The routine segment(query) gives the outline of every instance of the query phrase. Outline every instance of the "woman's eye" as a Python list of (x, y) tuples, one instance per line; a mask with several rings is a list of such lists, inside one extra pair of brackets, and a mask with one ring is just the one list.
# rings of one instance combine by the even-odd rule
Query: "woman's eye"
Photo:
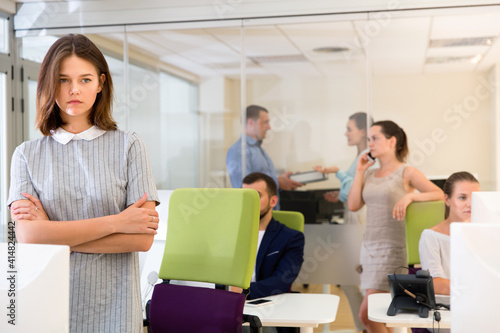
[(67, 82), (67, 79), (60, 79), (60, 83), (64, 83)]
[(83, 79), (82, 82), (87, 83), (91, 82), (91, 80), (89, 79)]

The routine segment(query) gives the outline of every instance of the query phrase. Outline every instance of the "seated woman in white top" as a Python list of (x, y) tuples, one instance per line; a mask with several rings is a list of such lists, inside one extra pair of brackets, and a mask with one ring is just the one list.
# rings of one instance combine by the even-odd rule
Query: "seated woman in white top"
[(436, 294), (450, 295), (450, 222), (470, 222), (471, 214), (471, 200), (472, 192), (480, 191), (480, 186), (478, 180), (471, 174), (467, 172), (458, 172), (451, 175), (446, 181), (443, 190), (444, 190), (446, 207), (445, 220), (430, 229), (425, 229), (421, 236), (419, 244), (419, 251), (422, 269), (428, 270), (433, 278), (434, 288)]

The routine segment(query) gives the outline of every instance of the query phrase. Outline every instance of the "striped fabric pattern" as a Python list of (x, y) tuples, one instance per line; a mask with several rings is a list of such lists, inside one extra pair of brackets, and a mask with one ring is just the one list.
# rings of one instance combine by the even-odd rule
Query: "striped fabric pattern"
[[(64, 145), (49, 137), (23, 143), (16, 150), (12, 158), (11, 181), (8, 203), (24, 198), (21, 193), (26, 192), (39, 198), (50, 220), (57, 221), (67, 221), (85, 219), (117, 214), (142, 197), (143, 193), (148, 192), (148, 201), (159, 201), (145, 144), (136, 133), (121, 131), (110, 131), (92, 140), (73, 140)], [(71, 257), (70, 332), (141, 332), (142, 318), (140, 288), (139, 262), (137, 253), (103, 254), (89, 254), (72, 252)]]

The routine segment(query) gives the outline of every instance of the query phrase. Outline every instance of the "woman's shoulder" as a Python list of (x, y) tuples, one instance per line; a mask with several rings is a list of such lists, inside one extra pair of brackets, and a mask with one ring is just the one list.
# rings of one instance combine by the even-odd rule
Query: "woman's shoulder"
[(421, 238), (442, 239), (448, 239), (450, 236), (448, 234), (441, 232), (441, 230), (435, 226), (435, 227), (428, 229), (424, 229), (421, 235)]
[(120, 138), (134, 141), (135, 140), (142, 140), (141, 136), (136, 132), (132, 131), (118, 129), (116, 130), (107, 131), (106, 134), (107, 136)]
[(50, 142), (53, 139), (49, 136), (44, 136), (39, 138), (27, 141), (25, 141), (16, 147), (16, 150), (20, 151), (24, 151), (32, 149), (34, 149), (39, 146)]

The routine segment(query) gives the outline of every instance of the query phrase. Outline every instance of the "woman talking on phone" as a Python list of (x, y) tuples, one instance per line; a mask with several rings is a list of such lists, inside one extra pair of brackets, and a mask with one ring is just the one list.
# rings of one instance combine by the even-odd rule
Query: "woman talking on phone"
[(382, 323), (371, 322), (368, 318), (368, 310), (367, 297), (372, 293), (388, 292), (389, 288), (387, 275), (394, 272), (397, 267), (407, 265), (405, 229), (404, 219), (407, 206), (414, 201), (443, 200), (443, 192), (425, 177), (423, 173), (416, 169), (405, 164), (408, 150), (406, 133), (395, 123), (391, 121), (380, 121), (375, 123), (370, 127), (368, 136), (370, 153), (372, 157), (378, 160), (379, 168), (367, 169), (376, 162), (370, 160), (367, 153), (363, 154), (359, 159), (353, 183), (348, 198), (348, 205), (350, 210), (357, 211), (366, 204), (367, 208), (367, 219), (365, 233), (363, 239), (360, 260), (362, 268), (360, 288), (366, 292), (360, 310), (360, 318), (369, 333), (382, 332), (390, 332), (388, 328)]
[(142, 139), (134, 132), (119, 131), (111, 115), (113, 87), (108, 65), (100, 50), (84, 35), (67, 35), (57, 40), (50, 48), (42, 63), (37, 88), (37, 106), (36, 125), (44, 136), (37, 140), (26, 142), (17, 147), (12, 157), (11, 180), (8, 203), (16, 228), (17, 240), (22, 243), (61, 244), (70, 246), (70, 332), (140, 332), (142, 328), (142, 314), (140, 294), (138, 251), (148, 251), (158, 228), (158, 214), (155, 210), (158, 198), (146, 148)]

